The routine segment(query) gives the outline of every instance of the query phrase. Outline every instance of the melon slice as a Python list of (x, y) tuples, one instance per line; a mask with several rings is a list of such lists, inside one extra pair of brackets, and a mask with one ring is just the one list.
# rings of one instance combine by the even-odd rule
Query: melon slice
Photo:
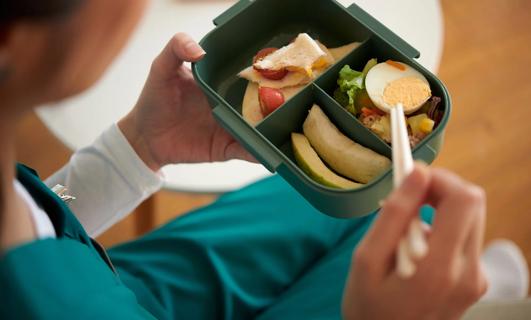
[(346, 177), (361, 183), (368, 183), (379, 175), (386, 171), (391, 166), (391, 161), (386, 157), (353, 141), (343, 134), (338, 129), (324, 113), (319, 106), (315, 105), (311, 109), (308, 116), (303, 125), (304, 134), (308, 139), (315, 150), (318, 154), (333, 170)]
[(317, 182), (326, 186), (335, 188), (346, 189), (354, 189), (363, 185), (359, 184), (342, 177), (336, 174), (325, 165), (311, 146), (307, 138), (303, 134), (293, 133), (292, 132), (291, 137), (294, 155), (299, 167), (311, 178)]

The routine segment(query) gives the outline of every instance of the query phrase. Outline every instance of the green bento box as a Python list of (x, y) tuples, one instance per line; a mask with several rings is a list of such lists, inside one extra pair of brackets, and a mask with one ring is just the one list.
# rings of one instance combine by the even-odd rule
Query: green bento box
[[(335, 217), (346, 218), (369, 214), (379, 207), (379, 202), (387, 196), (392, 189), (392, 173), (391, 169), (359, 189), (343, 190), (327, 187), (314, 181), (296, 165), (292, 150), (290, 136), (291, 132), (299, 132), (310, 108), (316, 102), (340, 130), (351, 139), (391, 159), (391, 147), (368, 129), (336, 102), (331, 96), (336, 87), (339, 70), (346, 64), (359, 71), (371, 57), (383, 61), (390, 59), (403, 62), (420, 71), (429, 81), (433, 95), (443, 98), (439, 107), (443, 114), (442, 119), (434, 131), (413, 149), (414, 158), (430, 164), (434, 161), (442, 145), (444, 133), (451, 111), (451, 102), (447, 89), (438, 78), (414, 60), (420, 56), (419, 52), (356, 5), (346, 8), (334, 0), (241, 0), (213, 21), (216, 26), (200, 43), (208, 53), (204, 59), (192, 66), (194, 76), (209, 100), (215, 117), (225, 129), (233, 135), (247, 150), (271, 172), (276, 172), (288, 182), (310, 203), (321, 212)], [(282, 47), (302, 31), (330, 47), (339, 46), (355, 41), (361, 42), (360, 46), (325, 72), (280, 108), (268, 116), (254, 128), (242, 118), (241, 105), (247, 82), (236, 75), (252, 63), (253, 57), (259, 49), (273, 46)]]

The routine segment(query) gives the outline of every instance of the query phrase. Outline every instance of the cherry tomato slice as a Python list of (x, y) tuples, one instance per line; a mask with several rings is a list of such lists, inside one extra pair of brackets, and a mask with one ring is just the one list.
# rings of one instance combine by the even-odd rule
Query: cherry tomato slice
[(288, 71), (289, 70), (284, 69), (278, 70), (273, 70), (261, 69), (257, 71), (264, 77), (271, 80), (281, 80), (287, 75)]
[(259, 98), (262, 112), (265, 117), (277, 109), (283, 104), (284, 104), (285, 100), (284, 96), (280, 90), (272, 88), (264, 87), (259, 87)]
[[(287, 74), (288, 70), (284, 69), (276, 70), (261, 69), (254, 67), (254, 69), (258, 71), (264, 77), (271, 80), (280, 80), (284, 78)], [(253, 65), (267, 56), (278, 50), (277, 48), (271, 47), (269, 48), (265, 48), (261, 50), (257, 53), (253, 59)]]

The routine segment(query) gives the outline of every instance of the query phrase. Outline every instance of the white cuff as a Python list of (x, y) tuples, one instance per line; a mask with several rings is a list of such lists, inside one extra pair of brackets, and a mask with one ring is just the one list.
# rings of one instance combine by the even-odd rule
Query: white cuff
[(102, 133), (95, 145), (102, 144), (104, 152), (111, 159), (111, 163), (116, 166), (117, 171), (132, 184), (142, 189), (145, 196), (148, 196), (158, 191), (162, 187), (164, 180), (164, 176), (161, 171), (155, 172), (148, 167), (135, 151), (121, 131), (116, 123)]

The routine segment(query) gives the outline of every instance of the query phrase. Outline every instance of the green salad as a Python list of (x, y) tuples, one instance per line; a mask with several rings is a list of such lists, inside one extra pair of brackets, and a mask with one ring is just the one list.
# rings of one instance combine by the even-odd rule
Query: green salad
[[(340, 70), (336, 88), (333, 94), (334, 99), (350, 113), (358, 119), (364, 126), (368, 128), (386, 142), (391, 144), (390, 125), (390, 116), (375, 106), (367, 93), (365, 86), (365, 79), (371, 68), (378, 64), (377, 59), (373, 58), (368, 61), (362, 71), (353, 70), (349, 65), (346, 65)], [(440, 97), (432, 96), (421, 109), (407, 117), (408, 128), (410, 143), (412, 147), (416, 146), (424, 138), (433, 131), (442, 118), (442, 112), (438, 107), (441, 101)]]

